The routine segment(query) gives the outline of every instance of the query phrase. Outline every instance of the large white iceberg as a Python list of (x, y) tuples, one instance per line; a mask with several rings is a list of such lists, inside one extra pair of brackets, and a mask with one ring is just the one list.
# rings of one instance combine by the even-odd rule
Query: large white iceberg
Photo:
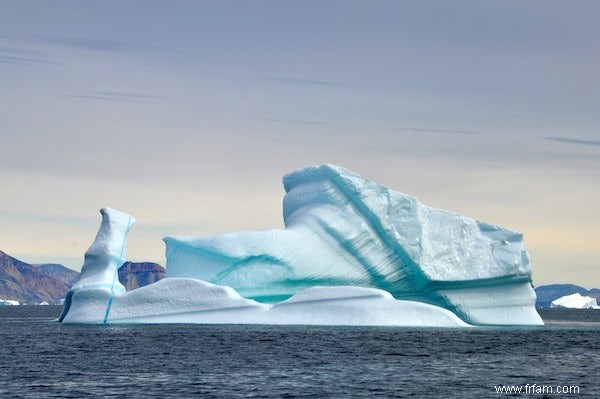
[(67, 322), (111, 323), (122, 322), (167, 322), (449, 326), (482, 325), (535, 325), (543, 323), (535, 309), (535, 294), (531, 285), (531, 269), (521, 234), (420, 204), (415, 198), (373, 183), (341, 167), (322, 165), (293, 172), (284, 177), (285, 196), (283, 209), (285, 229), (256, 232), (241, 232), (209, 237), (166, 237), (167, 278), (152, 285), (126, 293), (116, 277), (118, 267), (125, 259), (126, 236), (135, 219), (128, 215), (109, 209), (102, 210), (103, 221), (96, 240), (86, 255), (81, 279), (67, 295), (61, 320)]
[(552, 301), (550, 307), (553, 308), (562, 308), (585, 309), (600, 309), (597, 302), (596, 298), (591, 297), (587, 296), (583, 296), (577, 292), (573, 294), (567, 295), (556, 299)]

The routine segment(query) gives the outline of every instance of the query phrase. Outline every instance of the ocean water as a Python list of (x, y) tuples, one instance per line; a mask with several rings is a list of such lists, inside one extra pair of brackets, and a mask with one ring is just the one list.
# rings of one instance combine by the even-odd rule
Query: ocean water
[[(584, 397), (600, 397), (600, 310), (541, 310), (541, 315), (547, 323), (546, 327), (523, 328), (433, 329), (361, 327), (210, 325), (130, 325), (108, 326), (66, 325), (53, 321), (60, 312), (60, 307), (48, 306), (0, 306), (0, 398), (80, 398), (84, 397), (121, 398), (238, 398), (409, 397), (413, 398)], [(499, 386), (521, 388), (521, 393), (497, 393)], [(558, 394), (567, 387), (577, 387), (579, 393)], [(536, 393), (536, 387), (544, 387), (544, 393)]]

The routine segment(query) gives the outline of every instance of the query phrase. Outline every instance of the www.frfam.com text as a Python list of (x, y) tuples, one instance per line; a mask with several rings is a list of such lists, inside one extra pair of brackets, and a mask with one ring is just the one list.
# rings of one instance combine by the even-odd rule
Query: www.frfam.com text
[(525, 385), (499, 385), (494, 387), (496, 393), (515, 394), (523, 393), (524, 394), (580, 394), (579, 386), (573, 385), (559, 385), (557, 386), (549, 385), (527, 384)]

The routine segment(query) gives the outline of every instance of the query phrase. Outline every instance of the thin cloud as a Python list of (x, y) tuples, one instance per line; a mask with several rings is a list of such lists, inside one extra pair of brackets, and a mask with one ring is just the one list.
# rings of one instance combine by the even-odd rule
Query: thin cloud
[(127, 52), (129, 47), (121, 43), (113, 41), (96, 39), (72, 37), (50, 36), (33, 36), (34, 41), (63, 46), (72, 47), (95, 51), (110, 52)]
[(159, 48), (150, 45), (101, 39), (78, 37), (61, 36), (41, 35), (33, 35), (21, 38), (24, 40), (40, 43), (86, 50), (98, 52), (125, 53), (143, 50), (155, 50)]
[(104, 91), (96, 91), (95, 93), (100, 96), (114, 97), (118, 98), (141, 99), (156, 99), (160, 97), (158, 97), (141, 93), (126, 92)]
[(591, 146), (600, 146), (600, 141), (591, 140), (577, 139), (565, 137), (539, 137), (542, 139), (561, 143), (574, 144), (584, 145)]
[(44, 59), (24, 57), (14, 56), (9, 56), (0, 54), (0, 63), (6, 64), (21, 65), (61, 65), (61, 63)]
[(35, 65), (39, 64), (58, 65), (62, 65), (59, 63), (51, 60), (47, 58), (41, 53), (22, 48), (10, 47), (0, 47), (0, 63), (20, 65)]
[(278, 82), (296, 84), (302, 85), (323, 86), (341, 86), (342, 84), (338, 82), (330, 81), (326, 81), (307, 79), (294, 78), (282, 77), (264, 77), (265, 80), (273, 81)]
[(88, 226), (91, 224), (95, 223), (94, 218), (90, 217), (82, 217), (62, 215), (45, 214), (36, 212), (25, 212), (8, 209), (0, 209), (0, 217), (11, 219), (17, 222), (29, 221), (33, 221), (49, 223), (55, 223), (63, 225), (67, 224), (77, 226)]
[(504, 89), (502, 86), (482, 85), (478, 85), (472, 84), (470, 85), (466, 84), (461, 85), (453, 85), (437, 87), (432, 87), (433, 90), (437, 90), (453, 92), (482, 92), (480, 93), (495, 92), (501, 91)]
[(37, 51), (35, 51), (28, 49), (23, 48), (13, 47), (0, 46), (0, 53), (17, 55), (20, 56), (33, 56), (37, 57), (41, 55), (41, 53)]
[(471, 135), (475, 135), (480, 134), (475, 131), (463, 130), (439, 129), (420, 128), (416, 127), (411, 127), (409, 128), (398, 128), (395, 130), (417, 133), (433, 133), (450, 134)]
[(65, 97), (76, 98), (80, 99), (93, 100), (107, 101), (128, 102), (133, 102), (137, 103), (144, 102), (150, 102), (148, 101), (159, 99), (160, 97), (153, 96), (141, 93), (124, 92), (104, 91), (97, 91), (87, 94), (65, 94), (61, 96)]
[(280, 119), (258, 118), (248, 118), (243, 120), (258, 121), (276, 123), (286, 123), (295, 124), (316, 125), (326, 125), (327, 123), (322, 121), (306, 120), (296, 120)]

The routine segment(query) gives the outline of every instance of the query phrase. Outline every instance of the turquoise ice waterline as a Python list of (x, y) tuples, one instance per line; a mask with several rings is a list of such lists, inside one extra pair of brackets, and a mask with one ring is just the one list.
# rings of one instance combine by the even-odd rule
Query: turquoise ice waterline
[[(116, 265), (111, 286), (109, 298), (107, 302), (107, 306), (105, 314), (103, 321), (103, 324), (107, 324), (114, 297), (114, 289), (116, 282), (118, 278), (118, 272), (120, 265)], [(123, 260), (124, 253), (126, 246), (127, 236), (126, 233), (123, 237), (123, 242), (122, 242), (120, 254), (117, 262), (122, 262)], [(126, 232), (130, 230), (132, 223), (133, 219), (130, 215), (127, 226), (125, 230)]]

